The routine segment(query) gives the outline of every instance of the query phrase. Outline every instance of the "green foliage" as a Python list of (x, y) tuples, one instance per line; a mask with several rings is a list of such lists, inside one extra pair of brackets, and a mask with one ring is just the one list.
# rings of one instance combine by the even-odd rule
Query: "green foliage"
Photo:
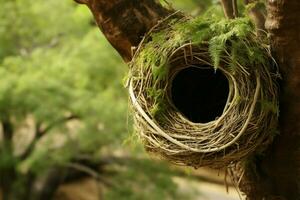
[[(83, 35), (88, 25), (87, 20), (89, 16), (82, 12), (82, 8), (78, 8), (74, 9), (74, 3), (72, 6), (72, 2), (65, 2), (53, 1), (42, 4), (37, 1), (30, 0), (28, 1), (23, 0), (11, 1), (7, 1), (1, 0), (0, 17), (1, 17), (0, 28), (0, 43), (2, 48), (0, 50), (0, 61), (6, 56), (32, 50), (38, 46), (47, 46), (51, 40), (60, 35), (62, 36), (68, 34)], [(82, 26), (74, 26), (73, 23), (84, 25)]]
[(149, 88), (148, 91), (149, 98), (150, 97), (154, 99), (154, 105), (156, 105), (152, 108), (151, 109), (151, 115), (155, 117), (156, 119), (164, 112), (164, 108), (163, 106), (165, 105), (164, 100), (164, 91), (161, 89), (156, 90), (152, 88)]
[(278, 105), (273, 103), (273, 102), (265, 100), (263, 101), (261, 101), (260, 104), (263, 110), (270, 111), (278, 115), (279, 114), (279, 110)]
[[(43, 1), (32, 3), (32, 8), (19, 5), (19, 0), (15, 6), (20, 6), (20, 9), (29, 10), (33, 9), (29, 16), (24, 17), (25, 22), (19, 24), (17, 33), (12, 29), (7, 35), (19, 34), (19, 43), (15, 43), (17, 35), (9, 41), (10, 45), (5, 46), (1, 49), (8, 49), (6, 54), (11, 53), (2, 59), (0, 71), (1, 78), (0, 95), (0, 118), (8, 115), (15, 118), (15, 126), (29, 117), (34, 118), (36, 122), (48, 126), (71, 115), (78, 116), (82, 125), (77, 131), (77, 135), (72, 143), (66, 144), (65, 148), (58, 149), (49, 154), (48, 145), (42, 150), (33, 153), (25, 162), (29, 167), (43, 165), (45, 169), (53, 163), (65, 162), (75, 154), (81, 151), (91, 150), (106, 144), (113, 144), (125, 137), (126, 129), (126, 93), (122, 90), (120, 80), (124, 73), (125, 66), (121, 64), (120, 59), (110, 48), (104, 37), (100, 35), (97, 28), (89, 27), (89, 14), (84, 14), (80, 7), (75, 7), (70, 3), (64, 3), (51, 1), (45, 5)], [(67, 133), (66, 123), (61, 123), (50, 131), (56, 133)], [(44, 21), (38, 22), (49, 13), (50, 23)], [(29, 23), (33, 23), (35, 31), (28, 28)], [(68, 151), (72, 145), (77, 147), (76, 151)], [(45, 140), (52, 137), (52, 134), (47, 134)], [(49, 8), (53, 7), (54, 13), (50, 13)], [(36, 35), (36, 32), (44, 32), (48, 33)], [(27, 52), (18, 54), (18, 50)], [(67, 134), (64, 134), (64, 137), (71, 137)], [(99, 45), (94, 45), (97, 40)], [(14, 53), (10, 50), (15, 48)], [(36, 8), (39, 3), (41, 7)], [(44, 157), (48, 158), (46, 163)], [(57, 13), (66, 13), (61, 15)]]
[[(0, 169), (8, 169), (14, 166), (15, 166), (18, 161), (17, 160), (7, 148), (2, 148), (0, 152)], [(1, 172), (0, 174), (1, 176)]]

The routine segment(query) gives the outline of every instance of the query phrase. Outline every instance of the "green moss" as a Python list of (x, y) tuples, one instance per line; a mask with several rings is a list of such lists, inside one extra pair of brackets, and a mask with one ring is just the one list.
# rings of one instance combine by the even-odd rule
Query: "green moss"
[(154, 119), (156, 119), (158, 121), (162, 122), (164, 121), (162, 116), (163, 116), (164, 111), (165, 113), (165, 105), (162, 101), (161, 103), (154, 104), (150, 110), (150, 112)]
[(164, 98), (165, 93), (164, 90), (160, 89), (149, 88), (147, 91), (148, 96), (154, 100), (154, 102), (152, 108), (150, 110), (151, 116), (152, 116), (157, 120), (162, 120), (161, 115), (165, 112), (166, 108), (165, 97)]
[(264, 100), (266, 101), (261, 101), (259, 102), (263, 110), (270, 111), (274, 113), (275, 114), (279, 114), (279, 110), (278, 105), (274, 104), (274, 102), (270, 101), (268, 101)]

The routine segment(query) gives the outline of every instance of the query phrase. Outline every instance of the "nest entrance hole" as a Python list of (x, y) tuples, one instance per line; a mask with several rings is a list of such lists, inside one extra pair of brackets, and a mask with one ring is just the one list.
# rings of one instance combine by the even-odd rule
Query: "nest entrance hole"
[(196, 123), (206, 123), (214, 120), (218, 117), (222, 115), (224, 109), (226, 104), (229, 92), (229, 84), (227, 79), (225, 75), (219, 70), (215, 71), (211, 66), (205, 65), (193, 65), (183, 69), (176, 73), (172, 81), (171, 88), (171, 99), (173, 104), (177, 109), (182, 114), (190, 121)]

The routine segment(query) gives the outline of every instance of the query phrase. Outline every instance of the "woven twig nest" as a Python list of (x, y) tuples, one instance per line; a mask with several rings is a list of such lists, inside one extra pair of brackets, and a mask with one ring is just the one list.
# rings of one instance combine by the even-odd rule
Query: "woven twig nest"
[[(142, 139), (147, 150), (163, 157), (177, 164), (196, 167), (207, 166), (219, 168), (238, 161), (256, 152), (262, 151), (272, 140), (276, 130), (278, 110), (277, 91), (275, 80), (278, 75), (274, 68), (273, 62), (267, 47), (263, 41), (259, 41), (253, 32), (254, 28), (249, 20), (245, 19), (230, 20), (221, 20), (217, 21), (198, 18), (194, 19), (166, 20), (156, 27), (147, 35), (138, 48), (131, 64), (129, 92), (133, 109), (136, 129)], [(184, 70), (206, 74), (208, 70), (211, 77), (218, 74), (225, 78), (227, 86), (226, 96), (220, 99), (224, 103), (221, 112), (208, 121), (202, 122), (191, 120), (185, 112), (176, 105), (176, 98), (191, 98), (187, 96), (173, 96), (178, 88), (174, 88), (174, 81)], [(193, 89), (195, 94), (200, 94), (200, 101), (208, 95), (224, 92), (221, 84), (220, 89), (216, 86), (213, 91)], [(207, 83), (200, 82), (199, 88), (210, 87), (209, 78)], [(191, 85), (180, 85), (185, 90), (189, 90)], [(190, 80), (196, 82), (204, 77), (200, 76)], [(197, 107), (197, 102), (191, 103), (190, 108)], [(215, 105), (202, 105), (202, 109), (206, 107)], [(216, 111), (212, 107), (212, 112)]]

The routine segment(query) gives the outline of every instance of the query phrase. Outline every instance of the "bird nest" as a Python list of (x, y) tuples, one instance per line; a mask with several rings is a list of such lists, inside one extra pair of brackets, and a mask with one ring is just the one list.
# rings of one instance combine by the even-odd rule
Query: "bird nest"
[(194, 19), (167, 19), (155, 27), (144, 39), (139, 46), (130, 65), (129, 92), (133, 109), (136, 130), (144, 143), (147, 151), (157, 154), (177, 164), (196, 167), (205, 166), (220, 168), (241, 160), (252, 154), (263, 151), (272, 140), (276, 132), (278, 113), (277, 86), (275, 81), (278, 76), (274, 63), (265, 41), (258, 39), (253, 31), (254, 27), (248, 19), (242, 18), (234, 20), (219, 20), (198, 18)]

